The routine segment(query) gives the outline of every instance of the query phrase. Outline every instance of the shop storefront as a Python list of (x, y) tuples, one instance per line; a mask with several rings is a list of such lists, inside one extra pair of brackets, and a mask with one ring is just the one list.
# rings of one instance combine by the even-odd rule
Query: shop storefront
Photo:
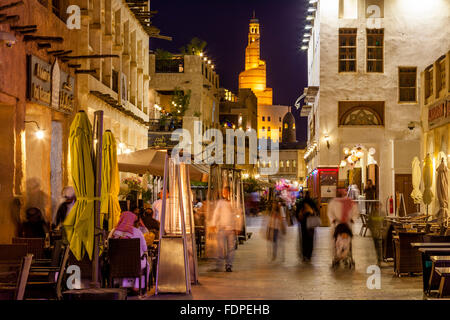
[(26, 208), (32, 206), (41, 209), (47, 221), (51, 222), (53, 213), (60, 201), (61, 189), (68, 184), (68, 134), (70, 123), (76, 110), (76, 82), (73, 70), (57, 56), (57, 52), (67, 52), (71, 47), (76, 45), (76, 33), (72, 31), (47, 7), (36, 1), (28, 1), (1, 12), (16, 17), (14, 28), (7, 22), (0, 25), (0, 30), (14, 40), (7, 45), (0, 43), (0, 117), (1, 121), (0, 132), (1, 145), (0, 174), (0, 243), (10, 243), (12, 238), (16, 236), (19, 224), (23, 221)]

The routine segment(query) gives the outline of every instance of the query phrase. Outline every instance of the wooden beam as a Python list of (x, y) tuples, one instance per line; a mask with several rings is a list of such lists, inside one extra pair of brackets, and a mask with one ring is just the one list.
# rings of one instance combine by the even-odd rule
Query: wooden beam
[(64, 50), (48, 50), (47, 53), (50, 54), (56, 54), (64, 52)]
[(81, 66), (81, 64), (68, 64), (68, 67), (71, 68), (80, 68)]
[(151, 39), (152, 38), (160, 39), (164, 40), (171, 41), (173, 40), (173, 38), (169, 36), (155, 35), (149, 35)]
[(110, 58), (120, 58), (120, 56), (118, 55), (82, 55), (78, 56), (64, 56), (60, 58), (67, 59), (93, 59)]
[(13, 16), (8, 16), (1, 18), (0, 19), (0, 23), (10, 22), (14, 22), (19, 21), (20, 17), (19, 15), (11, 15)]
[(37, 44), (39, 49), (50, 48), (51, 48), (51, 44), (49, 43), (39, 43)]
[(77, 69), (79, 70), (75, 70), (75, 74), (89, 74), (96, 73), (96, 70), (92, 69)]
[(24, 41), (45, 41), (61, 43), (65, 40), (61, 37), (43, 36), (25, 35), (24, 37)]
[(66, 50), (68, 51), (63, 51), (55, 54), (53, 55), (57, 57), (72, 53), (72, 50)]
[(19, 5), (23, 5), (25, 3), (22, 0), (20, 1), (14, 2), (6, 5), (0, 6), (0, 11), (8, 9)]
[(37, 25), (25, 25), (23, 26), (11, 26), (10, 29), (12, 30), (16, 30), (31, 29), (36, 29), (37, 27)]
[(18, 31), (19, 33), (24, 34), (34, 33), (37, 32), (37, 29), (32, 29), (28, 30), (22, 30)]

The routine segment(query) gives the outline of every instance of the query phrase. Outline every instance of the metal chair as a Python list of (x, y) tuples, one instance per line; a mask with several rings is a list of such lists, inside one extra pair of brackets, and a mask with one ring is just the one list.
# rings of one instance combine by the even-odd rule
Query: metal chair
[(367, 214), (361, 213), (360, 212), (360, 216), (361, 218), (362, 224), (359, 235), (365, 237), (368, 229), (368, 219)]
[(142, 276), (145, 276), (145, 292), (147, 289), (147, 285), (148, 281), (147, 276), (147, 267), (143, 269), (141, 267), (141, 259), (147, 259), (147, 254), (144, 254), (141, 258), (140, 251), (140, 239), (109, 239), (108, 242), (109, 277), (109, 283), (110, 287), (113, 287), (113, 282), (115, 278), (139, 278), (139, 292), (142, 293)]

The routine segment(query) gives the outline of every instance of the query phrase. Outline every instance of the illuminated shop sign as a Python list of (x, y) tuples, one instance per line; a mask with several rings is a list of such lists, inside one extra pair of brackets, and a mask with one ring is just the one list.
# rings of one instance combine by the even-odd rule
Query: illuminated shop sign
[(29, 55), (27, 59), (28, 66), (27, 69), (27, 99), (33, 102), (64, 113), (72, 113), (74, 109), (74, 92), (75, 78), (70, 76), (69, 74), (60, 70), (56, 61), (54, 66), (34, 56)]
[(432, 129), (450, 122), (450, 105), (449, 101), (442, 101), (432, 107), (429, 108), (428, 113), (428, 121), (429, 129)]

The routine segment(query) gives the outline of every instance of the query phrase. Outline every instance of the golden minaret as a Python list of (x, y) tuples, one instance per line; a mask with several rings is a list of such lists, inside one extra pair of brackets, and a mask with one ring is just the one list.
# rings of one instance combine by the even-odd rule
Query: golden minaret
[(273, 95), (272, 88), (266, 88), (266, 62), (260, 59), (260, 27), (259, 20), (255, 18), (255, 13), (253, 13), (253, 17), (250, 21), (248, 39), (248, 46), (246, 47), (245, 60), (245, 71), (241, 72), (239, 76), (239, 88), (251, 88), (258, 100), (258, 106), (273, 105)]

